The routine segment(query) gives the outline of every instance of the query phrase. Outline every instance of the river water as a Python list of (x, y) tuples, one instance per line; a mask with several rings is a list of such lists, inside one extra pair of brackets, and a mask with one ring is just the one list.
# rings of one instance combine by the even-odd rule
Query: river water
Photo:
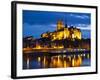
[(77, 67), (90, 66), (91, 64), (91, 57), (90, 53), (80, 53), (76, 54), (78, 53), (74, 54), (68, 54), (70, 55), (66, 54), (61, 54), (63, 53), (55, 55), (54, 54), (56, 53), (49, 54), (51, 53), (46, 53), (41, 55), (41, 53), (37, 54), (39, 53), (29, 53), (27, 54), (23, 53), (23, 69), (37, 69), (52, 68), (64, 68), (73, 67)]

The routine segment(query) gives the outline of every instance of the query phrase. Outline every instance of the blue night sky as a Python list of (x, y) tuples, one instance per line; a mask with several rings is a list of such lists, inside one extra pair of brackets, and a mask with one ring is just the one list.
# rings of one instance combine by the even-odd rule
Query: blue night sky
[(29, 36), (34, 36), (36, 38), (40, 38), (40, 35), (45, 32), (49, 31), (53, 31), (56, 30), (57, 22), (58, 20), (62, 20), (64, 24), (67, 24), (69, 26), (75, 26), (80, 29), (81, 29), (82, 33), (82, 38), (90, 38), (91, 34), (90, 36), (90, 32), (91, 26), (90, 28), (91, 24), (91, 14), (87, 13), (67, 12), (53, 12), (49, 11), (51, 12), (45, 11), (35, 11), (27, 10), (23, 10), (23, 35), (24, 37)]

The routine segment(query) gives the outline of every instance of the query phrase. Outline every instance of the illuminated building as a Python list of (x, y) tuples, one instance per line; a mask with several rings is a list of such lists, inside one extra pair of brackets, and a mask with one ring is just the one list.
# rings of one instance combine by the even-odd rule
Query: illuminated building
[(58, 21), (57, 24), (57, 29), (53, 32), (47, 32), (42, 34), (41, 37), (44, 38), (50, 38), (52, 41), (57, 40), (69, 39), (72, 40), (77, 39), (81, 39), (81, 30), (72, 26), (73, 27), (68, 27), (64, 25), (62, 21)]
[(64, 29), (64, 27), (63, 22), (59, 20), (57, 23), (57, 31), (63, 29)]

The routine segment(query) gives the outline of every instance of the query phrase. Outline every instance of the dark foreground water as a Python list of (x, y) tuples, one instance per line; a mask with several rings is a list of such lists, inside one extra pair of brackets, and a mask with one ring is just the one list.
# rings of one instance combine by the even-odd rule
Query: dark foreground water
[(51, 53), (52, 54), (48, 53), (29, 53), (27, 54), (23, 53), (23, 69), (36, 69), (51, 68), (60, 68), (75, 67), (90, 66), (91, 60), (90, 55), (91, 57), (90, 53), (79, 53), (77, 54), (78, 53), (74, 54), (69, 54), (71, 55), (65, 54), (61, 54), (63, 53), (59, 54)]

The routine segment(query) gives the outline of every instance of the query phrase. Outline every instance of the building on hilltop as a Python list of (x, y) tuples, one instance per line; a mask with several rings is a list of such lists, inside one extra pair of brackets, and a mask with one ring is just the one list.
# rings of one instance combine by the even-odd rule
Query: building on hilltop
[(52, 41), (57, 40), (69, 39), (72, 40), (77, 39), (81, 39), (81, 30), (77, 28), (72, 26), (70, 27), (65, 26), (62, 21), (58, 21), (57, 24), (57, 29), (53, 32), (48, 32), (41, 34), (41, 37), (44, 38), (50, 38)]

